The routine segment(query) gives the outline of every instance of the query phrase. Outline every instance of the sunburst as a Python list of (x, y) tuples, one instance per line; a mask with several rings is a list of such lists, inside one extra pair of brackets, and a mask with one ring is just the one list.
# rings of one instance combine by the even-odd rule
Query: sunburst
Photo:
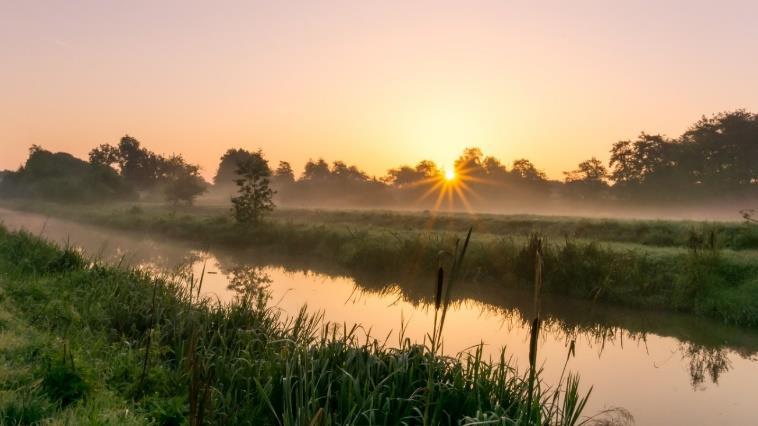
[(436, 195), (436, 197), (433, 209), (438, 211), (445, 203), (448, 210), (452, 210), (456, 201), (460, 202), (468, 213), (474, 213), (469, 198), (478, 198), (478, 194), (474, 191), (472, 187), (474, 183), (481, 183), (485, 184), (490, 183), (485, 179), (472, 175), (473, 168), (461, 168), (449, 167), (438, 173), (437, 175), (431, 176), (417, 183), (418, 186), (430, 186), (420, 197), (418, 201), (422, 202), (429, 197)]

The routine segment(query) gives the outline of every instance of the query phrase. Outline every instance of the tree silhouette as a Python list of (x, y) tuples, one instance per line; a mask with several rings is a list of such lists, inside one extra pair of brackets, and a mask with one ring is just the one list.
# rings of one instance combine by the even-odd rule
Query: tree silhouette
[(168, 158), (161, 166), (161, 176), (167, 183), (164, 189), (164, 193), (166, 200), (175, 205), (182, 202), (192, 206), (195, 199), (207, 190), (207, 186), (205, 182), (199, 174), (199, 166), (187, 164), (179, 154)]
[(266, 213), (273, 211), (275, 206), (272, 200), (274, 192), (270, 187), (271, 172), (267, 161), (262, 156), (260, 149), (238, 165), (237, 172), (238, 177), (235, 181), (238, 187), (238, 195), (231, 199), (236, 220), (240, 223), (247, 224), (258, 224)]

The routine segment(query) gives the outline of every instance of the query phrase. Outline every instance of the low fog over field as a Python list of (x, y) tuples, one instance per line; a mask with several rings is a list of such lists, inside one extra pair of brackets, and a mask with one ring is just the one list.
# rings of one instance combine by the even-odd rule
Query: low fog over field
[(271, 162), (264, 151), (233, 148), (223, 154), (211, 182), (205, 182), (198, 167), (178, 154), (168, 156), (155, 153), (134, 137), (125, 136), (116, 144), (104, 144), (90, 150), (89, 159), (78, 159), (67, 153), (52, 153), (37, 145), (31, 147), (28, 160), (17, 171), (4, 171), (0, 176), (0, 195), (6, 198), (30, 198), (72, 203), (88, 203), (106, 201), (167, 201), (174, 204), (226, 204), (238, 191), (239, 167), (245, 163), (255, 168), (275, 192), (273, 200), (279, 206), (300, 208), (430, 210), (465, 212), (635, 218), (664, 218), (732, 221), (750, 217), (758, 199), (758, 115), (741, 110), (701, 118), (677, 139), (643, 132), (632, 140), (622, 140), (612, 144), (608, 164), (593, 157), (564, 172), (563, 180), (549, 179), (537, 164), (528, 159), (503, 160), (489, 155), (478, 148), (466, 148), (451, 165), (442, 165), (426, 160), (389, 169), (384, 176), (370, 176), (359, 167), (339, 160), (312, 159), (298, 172), (286, 161)]

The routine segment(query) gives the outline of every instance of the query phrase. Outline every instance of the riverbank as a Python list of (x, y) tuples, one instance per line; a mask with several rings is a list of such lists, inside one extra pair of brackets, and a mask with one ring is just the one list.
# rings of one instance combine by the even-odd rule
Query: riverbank
[[(545, 246), (545, 292), (622, 306), (683, 312), (716, 319), (724, 323), (752, 327), (758, 326), (758, 256), (754, 250), (723, 249), (724, 241), (749, 243), (753, 230), (743, 225), (702, 224), (688, 228), (685, 224), (617, 222), (618, 232), (604, 231), (606, 222), (588, 222), (533, 218), (528, 221), (485, 216), (472, 221), (489, 232), (476, 231), (467, 257), (468, 286), (487, 288), (498, 287), (529, 288), (533, 271), (527, 232), (539, 232), (548, 236)], [(255, 247), (257, 251), (333, 264), (368, 284), (379, 288), (391, 282), (422, 282), (421, 278), (431, 276), (440, 261), (440, 253), (451, 251), (461, 234), (462, 218), (456, 215), (442, 218), (427, 225), (422, 225), (423, 214), (404, 215), (395, 213), (282, 211), (259, 227), (241, 227), (219, 208), (201, 207), (174, 212), (159, 206), (113, 206), (97, 209), (72, 208), (58, 205), (29, 204), (12, 206), (122, 230), (138, 231), (192, 241), (202, 246), (235, 249)], [(672, 229), (670, 245), (648, 246), (630, 241), (635, 232), (649, 239), (658, 233), (649, 229)], [(578, 237), (555, 235), (570, 228)], [(686, 247), (675, 243), (689, 234)], [(616, 235), (616, 241), (607, 241), (603, 235)]]
[[(61, 249), (24, 233), (10, 233), (0, 228), (0, 355), (1, 362), (0, 417), (9, 424), (49, 421), (61, 423), (181, 424), (239, 424), (254, 418), (262, 424), (395, 424), (400, 422), (437, 424), (460, 420), (511, 419), (518, 423), (539, 421), (552, 424), (575, 424), (583, 403), (572, 375), (561, 390), (560, 400), (554, 405), (552, 395), (537, 384), (531, 408), (527, 402), (527, 380), (507, 365), (505, 353), (497, 363), (488, 363), (476, 352), (455, 358), (432, 356), (427, 348), (405, 341), (400, 348), (390, 348), (349, 328), (321, 327), (319, 317), (303, 312), (287, 320), (277, 310), (266, 308), (266, 295), (253, 279), (244, 286), (247, 291), (231, 305), (221, 306), (198, 297), (179, 282), (89, 262), (74, 251)], [(194, 281), (192, 289), (202, 284)]]

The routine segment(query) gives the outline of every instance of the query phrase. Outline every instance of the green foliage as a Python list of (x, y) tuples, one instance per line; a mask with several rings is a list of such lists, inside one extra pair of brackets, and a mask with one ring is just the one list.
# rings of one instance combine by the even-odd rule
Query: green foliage
[[(275, 259), (287, 258), (288, 262), (308, 266), (318, 264), (330, 271), (349, 274), (368, 286), (379, 290), (401, 279), (413, 290), (416, 281), (436, 273), (438, 253), (454, 244), (453, 232), (465, 232), (472, 222), (478, 231), (466, 256), (474, 280), (489, 291), (502, 286), (519, 287), (531, 281), (531, 258), (525, 250), (525, 236), (537, 231), (545, 236), (545, 290), (549, 293), (572, 295), (577, 298), (621, 305), (688, 312), (749, 326), (758, 324), (750, 312), (740, 308), (753, 302), (733, 298), (737, 305), (707, 303), (715, 294), (747, 285), (758, 272), (758, 266), (750, 251), (758, 247), (752, 243), (758, 227), (737, 223), (712, 223), (555, 218), (527, 216), (459, 215), (431, 215), (368, 211), (277, 210), (265, 226), (239, 227), (220, 209), (203, 209), (191, 214), (172, 217), (162, 210), (152, 208), (136, 216), (123, 211), (77, 212), (66, 210), (59, 213), (101, 225), (129, 230), (138, 227), (152, 233), (233, 248), (255, 249)], [(692, 257), (689, 248), (692, 231), (701, 234), (705, 243), (714, 233), (719, 255), (716, 262), (705, 256)], [(32, 265), (28, 259), (18, 258), (19, 265), (35, 270), (44, 270), (48, 264)], [(699, 291), (697, 298), (686, 297), (686, 288), (713, 288), (710, 292)], [(473, 288), (469, 296), (478, 297)]]
[(0, 402), (0, 424), (9, 425), (30, 425), (39, 424), (49, 416), (54, 410), (54, 405), (43, 395), (38, 392), (28, 389), (24, 389), (14, 393), (12, 397)]
[(703, 118), (677, 139), (668, 139), (662, 136), (641, 133), (637, 140), (616, 142), (611, 151), (611, 177), (619, 194), (638, 199), (671, 200), (698, 199), (728, 196), (755, 197), (758, 180), (758, 169), (755, 165), (758, 158), (758, 116), (741, 109)]
[(264, 215), (273, 210), (275, 206), (272, 200), (274, 192), (270, 187), (270, 180), (271, 172), (267, 162), (262, 156), (262, 152), (258, 151), (249, 158), (238, 164), (237, 173), (238, 177), (235, 181), (238, 187), (238, 195), (232, 199), (234, 215), (239, 224), (256, 224), (260, 222)]
[(184, 203), (188, 205), (192, 205), (195, 199), (207, 190), (207, 185), (200, 175), (197, 166), (188, 165), (181, 160), (180, 164), (167, 174), (164, 189), (165, 199), (172, 204)]
[(207, 185), (199, 174), (199, 166), (187, 163), (180, 154), (167, 157), (157, 154), (143, 147), (138, 140), (126, 134), (116, 146), (104, 144), (91, 150), (89, 154), (90, 163), (95, 166), (113, 171), (113, 166), (117, 167), (122, 178), (138, 189), (162, 192), (166, 200), (173, 204), (183, 202), (191, 205), (195, 198), (207, 190)]
[(213, 183), (217, 186), (232, 185), (238, 178), (237, 172), (239, 165), (251, 160), (254, 160), (255, 154), (244, 149), (228, 149), (221, 158), (216, 174), (213, 179)]
[(48, 365), (43, 377), (42, 386), (42, 390), (51, 400), (59, 402), (64, 407), (70, 405), (85, 397), (90, 390), (91, 386), (85, 381), (80, 372), (76, 370), (72, 359), (55, 360)]
[(30, 150), (30, 154), (24, 166), (16, 172), (8, 173), (0, 183), (0, 194), (15, 197), (35, 198), (68, 202), (90, 202), (134, 198), (135, 194), (130, 185), (125, 182), (110, 168), (91, 164), (78, 159), (66, 153), (52, 153), (34, 145)]
[[(67, 332), (71, 347), (86, 347), (88, 359), (100, 367), (91, 370), (105, 379), (97, 386), (79, 365), (84, 361), (68, 350), (54, 358), (42, 372), (41, 396), (60, 403), (60, 408), (47, 409), (40, 401), (3, 409), (15, 419), (44, 419), (54, 409), (57, 415), (74, 410), (80, 421), (103, 422), (104, 408), (90, 400), (112, 391), (130, 403), (130, 411), (160, 424), (242, 424), (254, 419), (261, 424), (436, 424), (451, 424), (476, 416), (517, 424), (577, 424), (581, 407), (554, 411), (539, 408), (554, 401), (571, 408), (583, 399), (575, 394), (579, 390), (569, 382), (568, 392), (553, 393), (537, 384), (535, 391), (536, 410), (526, 405), (526, 380), (507, 364), (505, 352), (497, 363), (483, 360), (481, 347), (472, 354), (455, 357), (437, 357), (429, 348), (404, 340), (399, 348), (390, 348), (359, 332), (359, 327), (321, 327), (321, 316), (304, 312), (287, 319), (278, 310), (244, 297), (226, 306), (198, 297), (178, 282), (158, 281), (141, 271), (126, 271), (82, 262), (81, 268), (64, 273), (43, 270), (36, 274), (17, 267), (6, 250), (0, 250), (0, 271), (14, 279), (0, 283), (26, 317), (36, 318), (49, 303), (37, 297), (41, 292), (67, 304), (82, 317), (78, 325)], [(0, 233), (0, 248), (14, 247), (25, 251), (20, 256), (32, 258), (31, 264), (44, 264), (48, 251), (56, 249), (28, 235)], [(139, 381), (145, 349), (151, 352), (146, 381)], [(260, 290), (261, 278), (254, 275), (252, 284), (238, 283), (241, 288)], [(246, 272), (239, 275), (241, 282), (252, 275)], [(154, 343), (147, 347), (147, 335)], [(32, 259), (42, 253), (45, 259)]]

